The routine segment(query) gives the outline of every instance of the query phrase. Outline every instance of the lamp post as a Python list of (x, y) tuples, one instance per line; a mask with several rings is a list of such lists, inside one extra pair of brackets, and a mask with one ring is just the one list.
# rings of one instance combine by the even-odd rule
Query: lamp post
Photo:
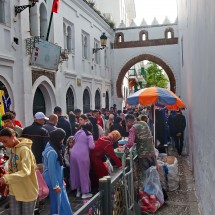
[(103, 33), (100, 38), (101, 46), (103, 47), (99, 48), (93, 48), (93, 54), (99, 51), (100, 50), (104, 49), (106, 47), (107, 39), (107, 35), (106, 37), (105, 33)]

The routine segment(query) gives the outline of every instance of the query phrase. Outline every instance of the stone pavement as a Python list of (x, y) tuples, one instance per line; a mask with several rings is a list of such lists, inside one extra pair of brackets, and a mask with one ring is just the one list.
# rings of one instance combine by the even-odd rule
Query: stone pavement
[[(196, 196), (195, 183), (192, 173), (189, 168), (188, 156), (183, 156), (181, 157), (177, 157), (178, 161), (179, 172), (180, 180), (180, 185), (178, 190), (172, 192), (168, 192), (168, 201), (166, 201), (165, 205), (157, 211), (156, 215), (201, 215), (199, 208), (198, 201)], [(175, 152), (171, 151), (170, 154), (176, 156)]]
[[(178, 190), (177, 191), (169, 192), (168, 195), (168, 201), (157, 211), (156, 215), (201, 215), (198, 205), (198, 201), (196, 196), (194, 180), (192, 173), (189, 168), (188, 158), (187, 156), (183, 156), (179, 158), (178, 159), (179, 166), (180, 182), (180, 186)], [(77, 211), (83, 204), (84, 203), (82, 199), (81, 198), (77, 198), (75, 197), (75, 193), (71, 193), (69, 192), (68, 194), (70, 201), (72, 205), (73, 212)], [(49, 215), (49, 206), (48, 199), (47, 199), (40, 214), (41, 215)], [(9, 214), (9, 210), (5, 208), (7, 204), (2, 205), (4, 206), (0, 206), (0, 215), (4, 215)], [(175, 155), (175, 154), (176, 153), (171, 151), (170, 154)]]

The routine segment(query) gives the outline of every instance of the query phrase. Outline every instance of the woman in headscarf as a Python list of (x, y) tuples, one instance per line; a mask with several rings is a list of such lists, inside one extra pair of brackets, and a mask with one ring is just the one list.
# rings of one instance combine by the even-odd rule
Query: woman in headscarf
[(117, 130), (120, 134), (122, 137), (123, 133), (122, 122), (122, 118), (120, 117), (116, 117), (114, 121), (113, 125), (111, 125), (110, 130), (111, 132), (115, 130)]
[(90, 172), (90, 152), (94, 147), (94, 142), (92, 134), (92, 124), (89, 122), (84, 122), (86, 123), (81, 125), (81, 129), (75, 134), (74, 139), (74, 144), (73, 148), (70, 149), (70, 174), (71, 186), (72, 190), (76, 189), (77, 191), (76, 197), (81, 197), (81, 193), (83, 199), (88, 198), (89, 198), (93, 195), (89, 192), (91, 191), (91, 186), (89, 174)]
[(122, 137), (128, 137), (129, 132), (127, 130), (125, 118), (125, 114), (124, 113), (120, 113), (120, 118), (122, 119), (121, 123), (122, 121), (121, 125), (122, 123), (122, 128), (123, 134), (122, 132)]
[(71, 111), (69, 113), (69, 119), (71, 126), (72, 131), (72, 135), (75, 135), (76, 131), (77, 132), (79, 128), (79, 124), (77, 123), (75, 114)]
[(101, 126), (97, 124), (97, 120), (96, 118), (92, 116), (88, 116), (88, 118), (91, 123), (93, 127), (93, 132), (92, 132), (94, 140), (95, 141), (97, 141), (100, 137), (104, 136), (104, 132)]
[(116, 155), (114, 151), (113, 144), (114, 143), (121, 139), (121, 136), (119, 132), (115, 130), (108, 134), (108, 136), (104, 136), (98, 139), (95, 144), (95, 147), (91, 152), (90, 156), (91, 160), (91, 165), (93, 177), (93, 184), (95, 187), (99, 187), (98, 186), (99, 179), (109, 174), (108, 169), (104, 162), (103, 161), (104, 156), (106, 155), (110, 157), (115, 163), (118, 167), (119, 168), (123, 165)]
[(43, 156), (43, 163), (45, 168), (43, 173), (46, 183), (49, 188), (50, 204), (50, 214), (68, 215), (72, 215), (72, 211), (71, 208), (66, 191), (63, 181), (63, 162), (62, 151), (63, 141), (66, 135), (65, 131), (61, 128), (57, 128), (57, 129), (49, 133), (50, 136), (49, 143), (47, 144), (45, 149), (42, 154)]

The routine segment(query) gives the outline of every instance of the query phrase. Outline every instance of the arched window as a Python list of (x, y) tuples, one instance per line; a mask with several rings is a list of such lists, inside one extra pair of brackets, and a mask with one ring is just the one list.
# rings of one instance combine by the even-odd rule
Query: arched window
[(72, 38), (72, 33), (71, 28), (69, 25), (67, 28), (67, 48), (70, 53), (72, 49), (72, 40), (71, 42)]
[(38, 87), (37, 89), (34, 96), (33, 105), (33, 115), (38, 112), (44, 112), (42, 113), (46, 114), (46, 109), (45, 100), (42, 92)]
[(118, 42), (121, 43), (122, 42), (122, 38), (121, 34), (118, 38)]
[(105, 48), (104, 51), (104, 63), (105, 67), (108, 67), (108, 63), (107, 54), (107, 48)]
[(88, 90), (86, 89), (85, 88), (83, 95), (83, 113), (88, 113), (90, 110), (90, 95)]
[(38, 28), (39, 24), (38, 22), (39, 22), (38, 16), (37, 9), (36, 7), (32, 7), (28, 10), (30, 10), (29, 17), (30, 28), (30, 32), (31, 36), (38, 36), (40, 33)]
[(67, 113), (71, 112), (69, 111), (74, 111), (74, 96), (73, 92), (71, 88), (70, 87), (67, 91), (66, 97), (66, 101)]
[(40, 6), (40, 37), (44, 39), (46, 38), (47, 28), (47, 13), (46, 8), (43, 2)]
[(64, 49), (67, 49), (67, 32), (65, 23), (63, 23), (63, 27), (64, 39)]
[(146, 30), (142, 30), (141, 32), (140, 30), (139, 36), (139, 40), (142, 41), (148, 40), (148, 32)]
[(4, 0), (0, 0), (0, 23), (5, 23), (5, 1)]
[(170, 39), (168, 38), (172, 38), (172, 33), (170, 32), (167, 33), (167, 38)]
[(117, 34), (116, 32), (115, 38), (115, 42), (118, 43), (124, 42), (124, 34), (122, 32), (118, 32)]
[(105, 102), (105, 107), (108, 111), (109, 109), (109, 95), (108, 91), (106, 91)]
[(87, 36), (84, 35), (83, 38), (83, 56), (86, 60), (88, 57), (88, 45)]
[(168, 39), (174, 38), (174, 29), (172, 28), (167, 28), (164, 33), (165, 34), (165, 38)]
[[(99, 64), (100, 62), (100, 52), (98, 51), (96, 52), (95, 53), (95, 60), (96, 64)], [(99, 47), (99, 42), (96, 40), (94, 43), (95, 50), (96, 49), (100, 48)]]
[(101, 109), (101, 96), (99, 90), (96, 90), (95, 97), (95, 109)]

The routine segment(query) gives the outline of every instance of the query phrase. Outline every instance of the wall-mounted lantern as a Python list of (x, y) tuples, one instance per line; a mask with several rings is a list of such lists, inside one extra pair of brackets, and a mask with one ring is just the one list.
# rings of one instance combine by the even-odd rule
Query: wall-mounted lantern
[(103, 47), (99, 48), (93, 48), (93, 54), (99, 51), (100, 50), (104, 49), (106, 47), (107, 41), (107, 35), (106, 37), (105, 33), (103, 33), (100, 38), (101, 46)]
[(15, 18), (17, 14), (20, 13), (27, 8), (31, 8), (32, 7), (38, 2), (40, 1), (38, 0), (28, 0), (32, 3), (28, 5), (16, 6), (15, 7)]

